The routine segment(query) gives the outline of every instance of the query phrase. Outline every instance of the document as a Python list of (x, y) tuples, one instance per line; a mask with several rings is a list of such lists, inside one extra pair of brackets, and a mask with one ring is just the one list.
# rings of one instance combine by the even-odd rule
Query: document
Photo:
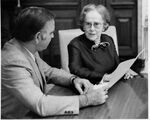
[[(135, 57), (137, 58), (130, 59), (120, 63), (114, 71), (114, 73), (113, 71), (110, 75), (110, 80), (107, 84), (109, 89), (119, 80), (122, 78), (125, 73), (127, 73), (127, 72), (136, 60), (139, 56), (143, 53), (144, 49)], [(103, 81), (104, 79), (103, 77), (99, 85), (94, 85), (94, 88), (92, 89), (97, 89), (102, 86), (103, 83), (107, 83)]]

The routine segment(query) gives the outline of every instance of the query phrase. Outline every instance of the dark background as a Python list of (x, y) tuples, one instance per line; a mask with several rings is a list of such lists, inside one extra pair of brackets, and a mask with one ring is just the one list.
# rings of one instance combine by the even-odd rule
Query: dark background
[(4, 43), (10, 39), (12, 38), (12, 36), (14, 25), (14, 21), (17, 15), (20, 10), (26, 7), (33, 6), (39, 6), (44, 7), (52, 11), (56, 16), (56, 27), (55, 36), (52, 40), (47, 49), (40, 53), (42, 58), (50, 65), (54, 67), (61, 68), (60, 59), (59, 39), (58, 34), (58, 30), (68, 29), (73, 28), (79, 28), (79, 17), (81, 10), (83, 6), (89, 3), (102, 4), (106, 6), (109, 10), (110, 11), (112, 20), (111, 21), (111, 25), (115, 25), (117, 30), (117, 34), (119, 49), (120, 60), (122, 61), (136, 56), (138, 52), (137, 49), (137, 0), (20, 0), (20, 7), (17, 6), (18, 2), (18, 0), (2, 0), (1, 3), (1, 14), (2, 12), (1, 21), (1, 47), (3, 47)]

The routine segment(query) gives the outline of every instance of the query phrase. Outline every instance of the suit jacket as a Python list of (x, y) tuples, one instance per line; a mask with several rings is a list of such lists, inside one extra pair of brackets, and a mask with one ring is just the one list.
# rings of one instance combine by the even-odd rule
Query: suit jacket
[(58, 96), (46, 95), (45, 92), (46, 80), (52, 81), (54, 84), (69, 85), (70, 83), (70, 78), (72, 75), (60, 69), (54, 68), (53, 68), (48, 65), (39, 57), (38, 53), (36, 53), (35, 57), (36, 55), (37, 65), (27, 50), (16, 40), (13, 39), (8, 42), (5, 45), (2, 50), (2, 60), (1, 64), (2, 72), (1, 76), (2, 81), (1, 96), (1, 112), (3, 117), (10, 118), (23, 118), (30, 110), (36, 113), (41, 116), (57, 115), (68, 114), (78, 114), (79, 112), (79, 101), (78, 96)]

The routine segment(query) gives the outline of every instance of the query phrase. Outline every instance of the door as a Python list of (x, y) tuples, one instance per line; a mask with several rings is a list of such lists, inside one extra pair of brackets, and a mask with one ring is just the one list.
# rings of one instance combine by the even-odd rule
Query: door
[(125, 59), (132, 58), (136, 56), (137, 54), (137, 0), (107, 0), (106, 5), (110, 12), (111, 12), (112, 18), (112, 24), (116, 26), (119, 49), (120, 58)]

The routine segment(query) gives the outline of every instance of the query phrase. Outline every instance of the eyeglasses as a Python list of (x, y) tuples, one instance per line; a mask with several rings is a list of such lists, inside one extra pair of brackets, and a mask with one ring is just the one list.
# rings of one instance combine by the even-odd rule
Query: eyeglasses
[(103, 25), (103, 23), (96, 22), (92, 23), (88, 22), (84, 22), (84, 27), (89, 29), (90, 28), (93, 26), (94, 26), (94, 28), (98, 29), (102, 27)]

